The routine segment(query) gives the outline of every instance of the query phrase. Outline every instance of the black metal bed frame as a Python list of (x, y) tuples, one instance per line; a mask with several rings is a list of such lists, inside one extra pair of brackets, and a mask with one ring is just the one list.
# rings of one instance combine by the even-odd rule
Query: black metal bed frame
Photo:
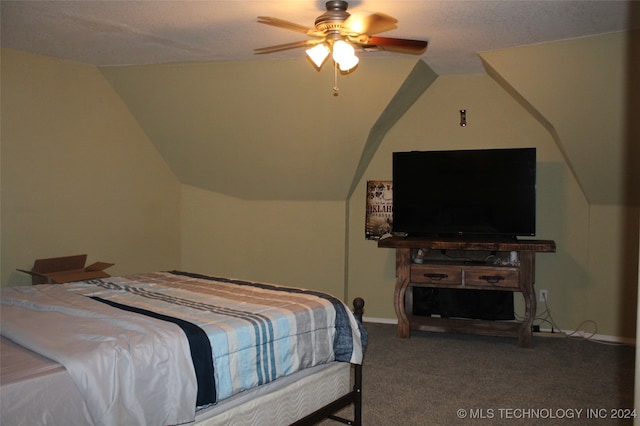
[[(348, 393), (294, 423), (290, 426), (311, 426), (327, 418), (344, 424), (358, 426), (362, 426), (362, 365), (356, 364), (351, 364), (354, 371), (354, 384), (352, 390)], [(362, 323), (364, 300), (359, 297), (353, 300), (354, 314), (358, 320)], [(334, 414), (341, 409), (353, 404), (353, 420), (341, 417)]]

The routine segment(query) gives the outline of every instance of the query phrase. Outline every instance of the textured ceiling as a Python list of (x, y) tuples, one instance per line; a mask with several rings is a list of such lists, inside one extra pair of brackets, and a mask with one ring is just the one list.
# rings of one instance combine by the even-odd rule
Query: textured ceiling
[[(308, 26), (324, 11), (324, 0), (282, 0), (172, 1), (1, 1), (1, 39), (4, 46), (99, 66), (241, 60), (264, 60), (300, 57), (304, 52), (300, 49), (259, 56), (255, 56), (252, 49), (306, 39), (303, 34), (259, 24), (255, 21), (258, 15), (272, 16)], [(484, 73), (477, 52), (625, 30), (639, 25), (638, 19), (629, 17), (629, 2), (616, 0), (602, 1), (546, 1), (423, 0), (391, 1), (359, 0), (349, 2), (349, 11), (383, 12), (400, 20), (397, 29), (383, 34), (384, 36), (428, 40), (430, 45), (421, 58), (438, 74)], [(360, 57), (387, 57), (394, 54), (386, 52), (361, 52)]]

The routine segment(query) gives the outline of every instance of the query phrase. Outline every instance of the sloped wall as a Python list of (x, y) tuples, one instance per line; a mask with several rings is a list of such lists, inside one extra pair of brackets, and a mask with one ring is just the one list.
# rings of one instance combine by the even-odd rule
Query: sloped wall
[(15, 271), (16, 268), (30, 269), (35, 258), (63, 256), (88, 253), (90, 262), (101, 260), (116, 263), (108, 272), (120, 274), (179, 267), (180, 257), (180, 241), (179, 228), (180, 184), (123, 104), (95, 67), (50, 58), (7, 49), (2, 49), (2, 165), (2, 286), (31, 284), (29, 275)]
[[(640, 57), (629, 54), (640, 39), (640, 31), (631, 31), (485, 53), (481, 55), (489, 73), (549, 130), (580, 184), (588, 204), (588, 225), (584, 230), (569, 233), (571, 243), (567, 248), (575, 261), (585, 272), (584, 283), (559, 287), (566, 304), (564, 309), (567, 313), (584, 311), (584, 316), (573, 315), (562, 325), (569, 328), (581, 326), (581, 320), (595, 321), (598, 332), (632, 338), (635, 334), (638, 251), (640, 192), (640, 168), (636, 166), (639, 150), (637, 140), (632, 135), (638, 135), (637, 104), (637, 81), (632, 79), (632, 70), (637, 70)], [(579, 308), (572, 300), (581, 300), (584, 304)], [(592, 330), (593, 322), (586, 325)]]
[(294, 60), (196, 63), (101, 68), (101, 71), (126, 103), (133, 115), (183, 183), (218, 193), (249, 200), (345, 200), (369, 130), (416, 62), (412, 56), (398, 59), (363, 59), (357, 70), (350, 74), (338, 76), (339, 95), (333, 96), (334, 74), (330, 62), (319, 72), (305, 59)]

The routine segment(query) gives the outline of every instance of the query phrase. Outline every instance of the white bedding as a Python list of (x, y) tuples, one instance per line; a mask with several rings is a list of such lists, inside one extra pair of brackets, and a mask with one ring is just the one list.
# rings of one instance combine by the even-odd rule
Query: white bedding
[(65, 366), (84, 397), (94, 424), (116, 425), (133, 424), (178, 424), (193, 421), (195, 417), (196, 381), (186, 338), (180, 329), (173, 324), (120, 310), (73, 293), (58, 285), (46, 285), (2, 289), (2, 335), (25, 347)]
[(0, 424), (15, 426), (87, 426), (93, 423), (83, 398), (73, 380), (64, 367), (57, 363), (27, 350), (4, 337), (0, 337)]

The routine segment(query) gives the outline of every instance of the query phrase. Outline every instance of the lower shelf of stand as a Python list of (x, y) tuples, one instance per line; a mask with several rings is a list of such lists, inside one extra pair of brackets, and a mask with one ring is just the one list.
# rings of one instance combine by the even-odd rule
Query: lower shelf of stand
[(519, 337), (519, 331), (523, 324), (520, 322), (467, 319), (449, 318), (432, 317), (408, 315), (411, 330), (452, 333), (465, 334), (474, 334), (490, 336), (515, 337)]

